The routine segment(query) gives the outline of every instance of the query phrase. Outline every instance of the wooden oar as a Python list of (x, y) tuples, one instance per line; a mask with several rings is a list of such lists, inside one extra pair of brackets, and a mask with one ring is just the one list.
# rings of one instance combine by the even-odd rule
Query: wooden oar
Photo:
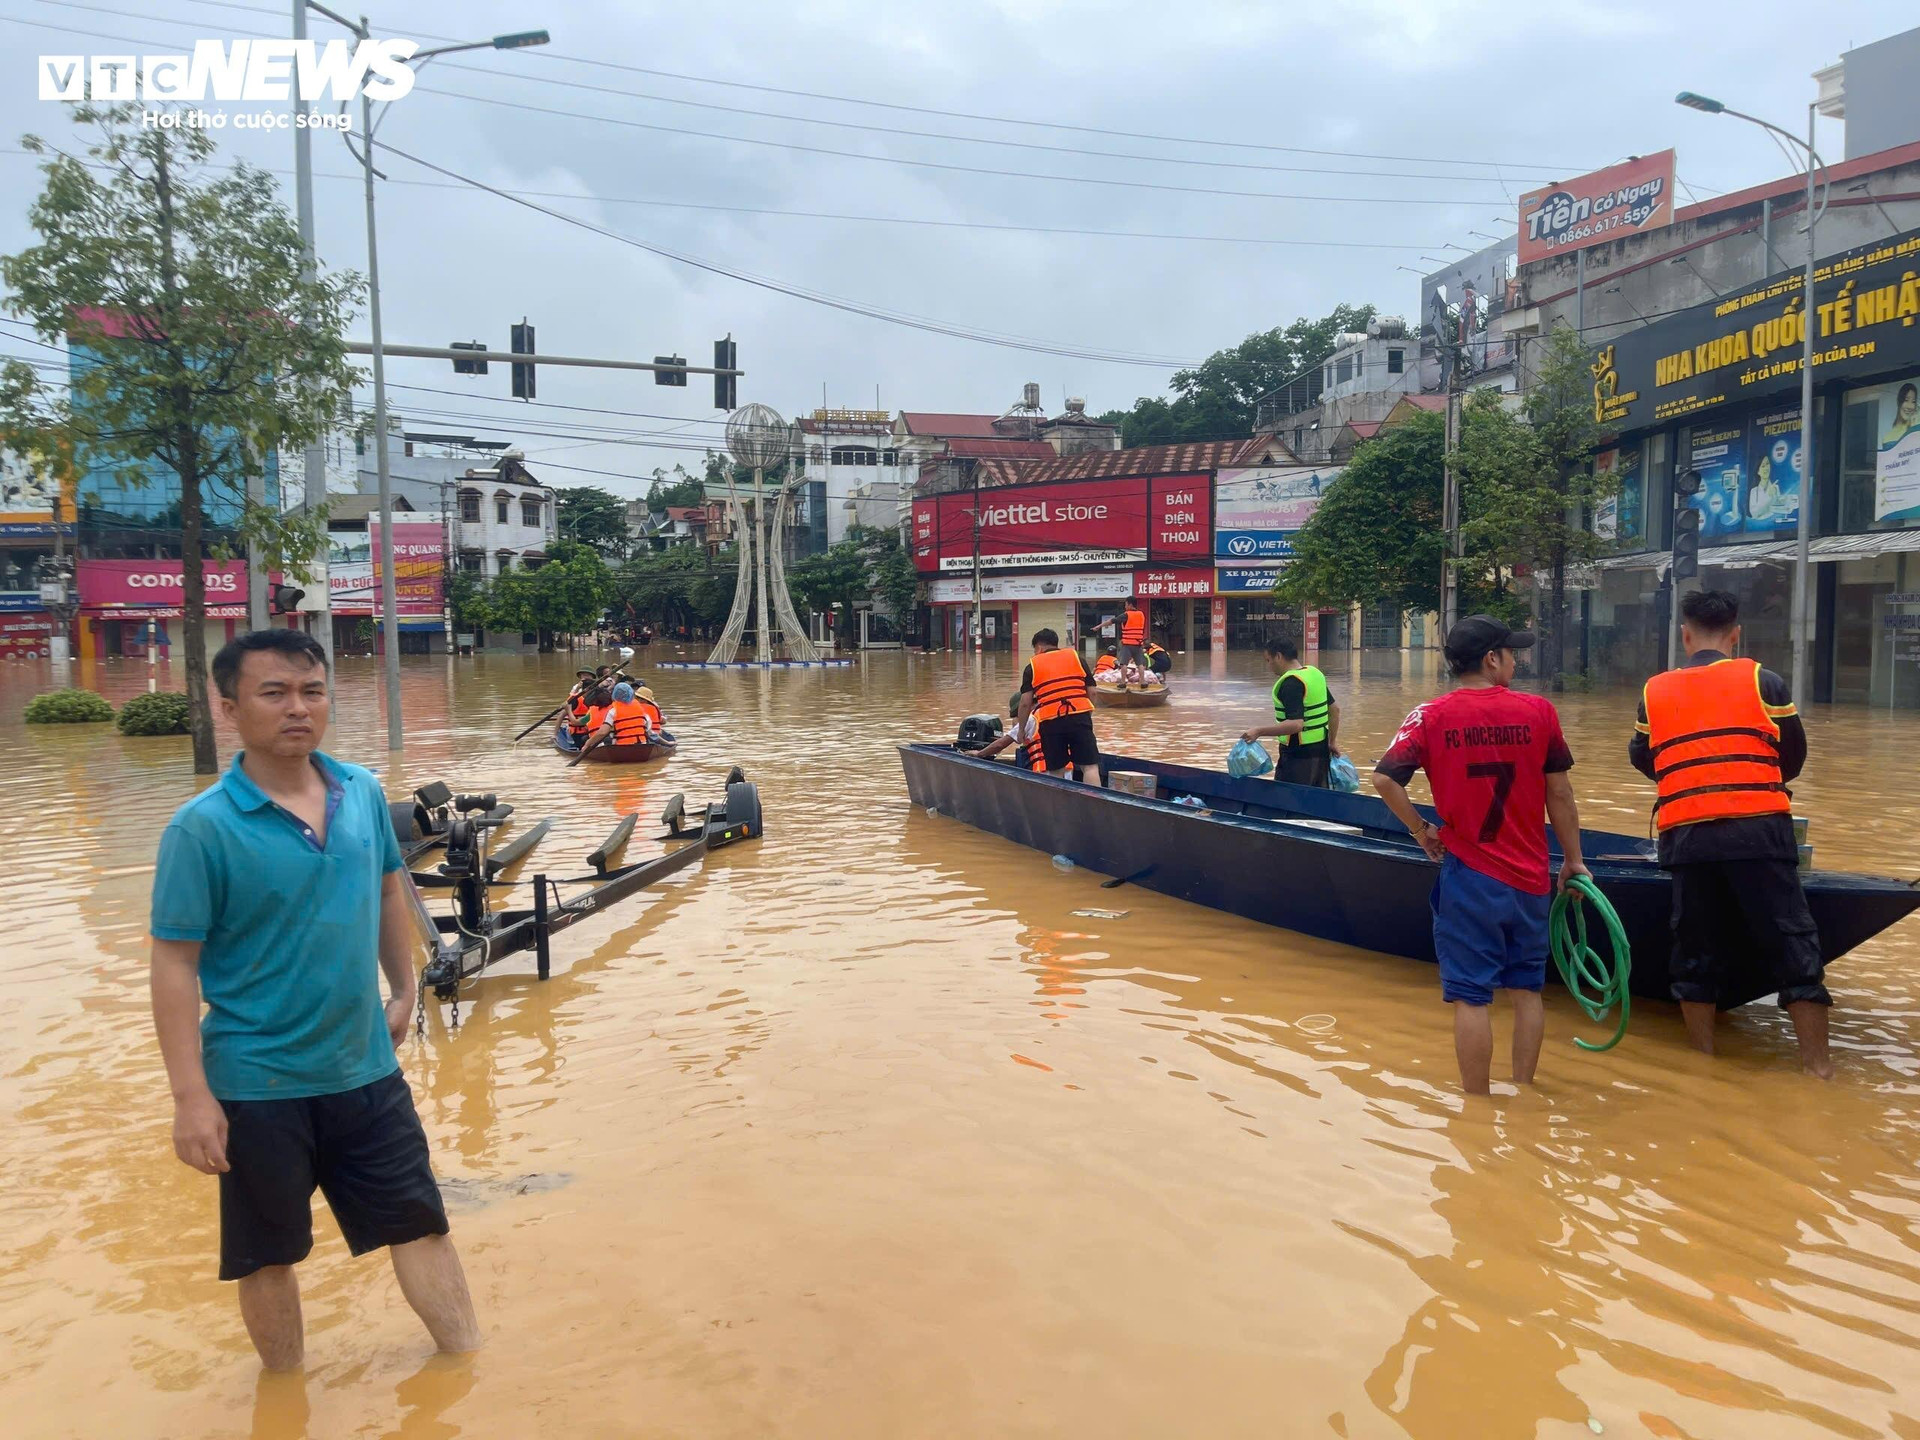
[(577, 754), (569, 762), (568, 769), (577, 766), (599, 744), (607, 733), (605, 729), (590, 737)]
[(537, 728), (558, 716), (566, 707), (567, 702), (563, 701), (561, 705), (542, 717), (513, 738), (513, 743), (533, 732)]

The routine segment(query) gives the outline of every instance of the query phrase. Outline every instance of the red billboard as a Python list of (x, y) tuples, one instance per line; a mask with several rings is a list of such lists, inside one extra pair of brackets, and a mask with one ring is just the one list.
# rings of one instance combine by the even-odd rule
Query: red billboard
[(1134, 477), (948, 493), (914, 501), (914, 560), (921, 571), (954, 573), (972, 570), (977, 542), (981, 569), (1115, 567), (1166, 558), (1206, 557), (1210, 548), (1210, 485), (1207, 475), (1172, 477)]
[[(170, 618), (183, 614), (184, 582), (181, 560), (106, 560), (77, 561), (76, 576), (81, 608), (96, 612), (129, 611), (133, 618)], [(202, 567), (207, 618), (247, 618), (247, 564), (240, 560), (205, 560)], [(280, 576), (271, 573), (268, 584), (279, 583)]]
[(1596, 244), (1662, 228), (1673, 221), (1676, 153), (1670, 149), (1652, 155), (1636, 157), (1567, 182), (1546, 186), (1523, 194), (1519, 203), (1518, 262), (1523, 265), (1557, 254), (1569, 254)]

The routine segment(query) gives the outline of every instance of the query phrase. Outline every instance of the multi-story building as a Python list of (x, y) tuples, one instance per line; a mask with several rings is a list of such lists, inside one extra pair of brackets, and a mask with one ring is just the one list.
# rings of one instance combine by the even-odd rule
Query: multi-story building
[(523, 452), (508, 449), (493, 466), (465, 468), (455, 487), (455, 564), (460, 569), (489, 579), (514, 568), (539, 568), (557, 535), (557, 502), (553, 489), (537, 480), (525, 465)]
[(1342, 334), (1331, 354), (1256, 401), (1255, 433), (1275, 436), (1304, 461), (1323, 464), (1331, 459), (1333, 443), (1347, 425), (1383, 421), (1402, 395), (1419, 389), (1420, 353), (1417, 337), (1411, 336), (1403, 319), (1380, 316), (1369, 323), (1367, 331)]

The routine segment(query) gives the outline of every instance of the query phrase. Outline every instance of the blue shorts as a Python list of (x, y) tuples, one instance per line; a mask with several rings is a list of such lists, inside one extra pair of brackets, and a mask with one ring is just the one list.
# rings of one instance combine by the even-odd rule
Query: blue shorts
[(1434, 940), (1445, 1000), (1488, 1005), (1495, 989), (1542, 990), (1548, 954), (1551, 895), (1532, 895), (1472, 869), (1450, 852), (1445, 857), (1430, 898)]

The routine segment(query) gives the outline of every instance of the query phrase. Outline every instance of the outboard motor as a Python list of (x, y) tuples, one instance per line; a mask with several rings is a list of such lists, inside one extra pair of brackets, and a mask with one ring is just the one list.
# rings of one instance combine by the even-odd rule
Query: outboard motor
[(1000, 716), (991, 714), (976, 714), (964, 718), (960, 724), (954, 748), (964, 753), (973, 753), (984, 749), (1001, 735), (1004, 727)]

